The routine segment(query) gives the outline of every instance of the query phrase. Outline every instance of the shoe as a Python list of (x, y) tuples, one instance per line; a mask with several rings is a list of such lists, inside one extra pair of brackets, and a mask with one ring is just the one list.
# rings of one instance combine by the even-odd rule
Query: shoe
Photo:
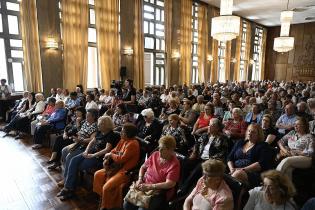
[(23, 135), (19, 134), (15, 137), (16, 140), (21, 139), (25, 138), (24, 137)]
[(67, 191), (67, 193), (65, 195), (61, 196), (59, 196), (59, 198), (61, 201), (65, 201), (73, 198), (74, 196), (74, 192), (72, 191)]
[(54, 164), (49, 166), (48, 169), (51, 170), (56, 170), (56, 169), (61, 167), (61, 166), (60, 162), (55, 162)]
[(63, 187), (64, 185), (64, 180), (61, 180), (61, 181), (57, 183), (58, 188), (59, 187)]
[(64, 189), (64, 188), (55, 196), (59, 197), (67, 195), (66, 194), (70, 192), (68, 189)]
[(40, 144), (34, 144), (36, 145), (32, 146), (32, 149), (35, 150), (41, 149), (43, 146)]

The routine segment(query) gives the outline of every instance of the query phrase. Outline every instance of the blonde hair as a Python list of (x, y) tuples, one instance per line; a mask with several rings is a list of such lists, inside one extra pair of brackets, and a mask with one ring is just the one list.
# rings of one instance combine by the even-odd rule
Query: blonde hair
[(202, 167), (203, 171), (208, 175), (206, 176), (215, 177), (223, 177), (225, 170), (226, 166), (225, 165), (222, 161), (214, 159), (210, 159), (202, 163)]
[(236, 112), (240, 117), (243, 117), (243, 113), (241, 109), (237, 107), (236, 107), (234, 108), (233, 108), (232, 112)]
[(102, 123), (101, 122), (105, 124), (106, 128), (108, 128), (108, 130), (113, 130), (115, 126), (111, 118), (112, 117), (106, 116), (102, 116), (98, 119), (98, 123)]
[(175, 150), (176, 148), (176, 141), (174, 137), (169, 135), (165, 136), (164, 136), (159, 139), (158, 143), (168, 149)]
[(295, 195), (296, 191), (296, 190), (292, 182), (288, 177), (287, 175), (283, 174), (279, 171), (275, 170), (269, 170), (267, 171), (262, 173), (261, 176), (262, 180), (265, 178), (269, 179), (283, 191), (282, 198), (288, 200)]
[(179, 121), (180, 120), (178, 115), (176, 114), (172, 114), (168, 116), (168, 120), (172, 120)]
[(256, 131), (257, 130), (258, 139), (257, 142), (263, 142), (264, 140), (264, 134), (263, 130), (259, 124), (250, 124), (247, 128), (246, 130), (245, 139), (248, 140), (248, 133), (249, 129), (253, 127)]

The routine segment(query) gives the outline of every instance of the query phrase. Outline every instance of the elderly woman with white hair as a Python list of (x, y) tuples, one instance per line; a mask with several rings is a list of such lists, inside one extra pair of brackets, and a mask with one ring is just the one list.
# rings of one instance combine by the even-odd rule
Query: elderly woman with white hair
[(225, 122), (224, 124), (225, 126), (223, 130), (224, 133), (233, 140), (243, 139), (245, 137), (245, 133), (247, 128), (247, 124), (243, 119), (242, 113), (243, 114), (242, 110), (239, 108), (233, 108), (232, 113), (232, 118)]
[(143, 118), (143, 120), (139, 120), (137, 124), (137, 131), (138, 129), (137, 137), (146, 141), (149, 143), (148, 148), (149, 150), (153, 150), (157, 145), (157, 142), (159, 138), (161, 133), (161, 129), (158, 128), (162, 128), (160, 124), (156, 118), (155, 118), (153, 110), (150, 108), (148, 109), (146, 109), (142, 110), (141, 114)]
[(93, 168), (97, 168), (102, 166), (103, 159), (104, 155), (111, 151), (117, 144), (120, 139), (120, 135), (114, 132), (114, 124), (112, 120), (109, 116), (103, 116), (98, 119), (98, 130), (95, 136), (89, 143), (83, 153), (77, 155), (72, 158), (69, 164), (67, 173), (65, 173), (64, 182), (64, 187), (58, 195), (62, 199), (60, 200), (65, 200), (71, 198), (76, 187), (77, 175), (79, 171), (87, 170)]

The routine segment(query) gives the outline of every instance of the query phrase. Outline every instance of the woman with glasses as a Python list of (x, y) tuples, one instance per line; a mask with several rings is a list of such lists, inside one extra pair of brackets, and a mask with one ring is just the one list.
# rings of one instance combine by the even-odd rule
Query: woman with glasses
[(284, 158), (277, 167), (277, 171), (278, 170), (284, 173), (291, 179), (292, 177), (292, 173), (293, 169), (298, 168), (310, 168), (312, 164), (312, 155), (314, 151), (313, 145), (314, 141), (314, 137), (309, 133), (309, 124), (306, 119), (302, 118), (298, 118), (298, 119), (295, 123), (294, 130), (291, 131), (281, 139), (278, 143), (280, 150), (279, 158)]
[(278, 171), (274, 170), (264, 172), (261, 176), (263, 182), (263, 186), (254, 188), (255, 189), (250, 190), (250, 196), (243, 210), (293, 210), (297, 209), (293, 200), (293, 197), (295, 193), (295, 189), (293, 184), (287, 176)]
[(186, 210), (215, 210), (213, 209), (231, 210), (233, 209), (233, 196), (231, 190), (223, 178), (225, 170), (225, 166), (223, 162), (218, 160), (210, 159), (205, 162), (202, 165), (203, 172), (203, 176), (199, 180), (196, 186), (188, 197), (186, 198), (183, 209)]

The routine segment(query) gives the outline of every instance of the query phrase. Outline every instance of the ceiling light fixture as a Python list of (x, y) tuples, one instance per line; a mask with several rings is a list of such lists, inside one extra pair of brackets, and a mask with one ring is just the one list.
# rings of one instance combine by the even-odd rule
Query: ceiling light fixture
[(219, 41), (225, 42), (234, 39), (238, 36), (239, 36), (240, 24), (240, 17), (232, 15), (233, 7), (233, 0), (221, 0), (220, 7), (220, 16), (212, 18), (211, 31), (211, 36), (215, 39)]
[(289, 0), (287, 2), (287, 8), (286, 10), (281, 12), (281, 16), (280, 18), (281, 22), (281, 26), (280, 37), (276, 37), (274, 40), (274, 44), (273, 49), (278, 52), (287, 52), (293, 49), (294, 47), (294, 37), (290, 37), (289, 35), (290, 31), (290, 25), (292, 21), (293, 17), (293, 11), (288, 10), (289, 4)]

